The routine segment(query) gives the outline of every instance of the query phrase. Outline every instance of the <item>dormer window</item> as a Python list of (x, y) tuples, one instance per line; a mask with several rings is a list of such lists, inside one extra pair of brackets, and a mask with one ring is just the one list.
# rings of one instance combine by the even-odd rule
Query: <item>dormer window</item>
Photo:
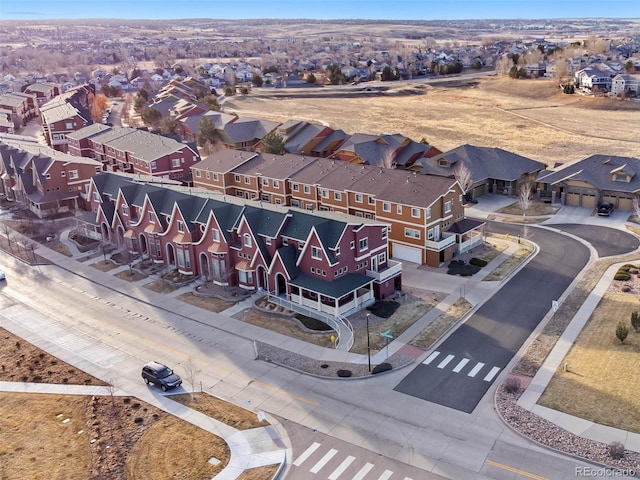
[(252, 247), (252, 243), (251, 236), (248, 234), (244, 234), (243, 238), (243, 242), (244, 246), (248, 247)]
[(128, 216), (128, 206), (126, 204), (122, 204), (122, 213), (124, 216)]
[(447, 168), (450, 167), (450, 163), (445, 159), (444, 158), (438, 160), (438, 165), (441, 167)]
[(180, 220), (178, 220), (177, 223), (177, 228), (178, 232), (183, 233), (184, 231), (184, 222)]

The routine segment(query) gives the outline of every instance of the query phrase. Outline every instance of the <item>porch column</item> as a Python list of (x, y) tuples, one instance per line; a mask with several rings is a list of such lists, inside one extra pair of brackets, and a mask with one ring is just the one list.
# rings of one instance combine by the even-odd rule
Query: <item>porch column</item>
[(340, 298), (334, 298), (334, 316), (338, 316), (340, 314), (339, 299)]

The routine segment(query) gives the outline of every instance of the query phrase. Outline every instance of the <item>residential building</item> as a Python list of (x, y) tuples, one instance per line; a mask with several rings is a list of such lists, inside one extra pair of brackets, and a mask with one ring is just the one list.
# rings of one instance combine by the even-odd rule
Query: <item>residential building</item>
[(236, 121), (225, 124), (223, 130), (218, 130), (218, 134), (225, 147), (230, 149), (247, 150), (252, 150), (260, 140), (262, 140), (266, 134), (274, 130), (278, 127), (279, 123), (266, 120), (255, 119), (246, 117), (237, 119)]
[(146, 131), (128, 127), (108, 127), (104, 128), (91, 125), (80, 130), (71, 135), (69, 139), (69, 150), (71, 155), (80, 156), (88, 156), (102, 162), (105, 170), (125, 172), (166, 178), (180, 181), (189, 179), (191, 172), (190, 168), (201, 159), (194, 145), (185, 144), (164, 136)]
[(86, 201), (90, 179), (101, 171), (101, 163), (87, 158), (74, 157), (39, 144), (33, 138), (14, 135), (1, 135), (0, 140), (0, 193), (9, 200), (26, 205), (33, 213), (42, 218), (69, 211), (73, 212), (88, 208)]
[(35, 95), (22, 93), (11, 92), (0, 95), (0, 109), (4, 109), (11, 112), (11, 120), (14, 124), (14, 128), (16, 131), (25, 126), (27, 122), (38, 115), (38, 108)]
[(496, 193), (508, 195), (516, 195), (519, 190), (519, 185), (534, 181), (537, 174), (546, 168), (545, 164), (499, 148), (481, 147), (466, 144), (430, 158), (419, 158), (411, 169), (426, 175), (433, 175), (454, 178), (459, 174), (460, 169), (466, 169), (470, 183), (467, 196), (470, 201), (488, 193)]
[(481, 222), (467, 221), (459, 225), (460, 232), (448, 232), (454, 225), (464, 219), (461, 187), (454, 178), (422, 175), (398, 169), (387, 169), (360, 164), (288, 154), (283, 155), (261, 154), (229, 150), (222, 150), (211, 155), (192, 168), (194, 186), (219, 192), (230, 197), (238, 197), (291, 206), (310, 211), (337, 212), (382, 222), (390, 226), (388, 234), (392, 256), (397, 259), (436, 266), (451, 259), (457, 253), (464, 252), (481, 242)]
[(637, 96), (640, 92), (640, 74), (618, 74), (612, 79), (611, 92), (611, 96), (618, 96), (624, 91), (626, 95)]
[(48, 82), (44, 83), (35, 83), (26, 87), (23, 93), (35, 95), (37, 104), (39, 107), (48, 102), (58, 95), (62, 94), (61, 86), (58, 84)]
[(538, 190), (543, 197), (550, 198), (553, 203), (558, 202), (568, 205), (590, 208), (596, 208), (599, 203), (606, 202), (612, 203), (617, 209), (630, 211), (634, 209), (634, 201), (640, 194), (640, 159), (629, 157), (612, 156), (599, 154), (580, 160), (568, 163), (540, 172), (537, 178)]
[(388, 258), (388, 227), (383, 223), (345, 215), (331, 214), (318, 215), (286, 207), (242, 201), (205, 191), (146, 184), (133, 176), (104, 172), (93, 177), (89, 191), (91, 205), (104, 240), (110, 241), (145, 259), (178, 271), (184, 276), (202, 277), (219, 285), (237, 285), (248, 290), (263, 289), (276, 301), (296, 310), (333, 319), (339, 319), (363, 308), (375, 301), (393, 294), (401, 288), (401, 264)]

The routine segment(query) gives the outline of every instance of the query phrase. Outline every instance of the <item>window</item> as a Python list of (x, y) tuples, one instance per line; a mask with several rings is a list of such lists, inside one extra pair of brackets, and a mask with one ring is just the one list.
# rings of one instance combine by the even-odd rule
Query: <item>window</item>
[(338, 256), (340, 255), (340, 247), (336, 247), (335, 251), (335, 255)]
[(294, 199), (292, 199), (291, 202), (291, 206), (294, 207), (298, 207), (300, 206), (300, 202), (298, 200)]
[(303, 188), (304, 193), (306, 194), (310, 194), (311, 190), (310, 191), (310, 186), (306, 185)]
[(450, 201), (446, 201), (444, 205), (444, 213), (446, 214), (451, 212), (452, 202)]
[(93, 200), (97, 202), (101, 201), (100, 200), (100, 194), (96, 191), (94, 191), (93, 194)]
[(313, 210), (314, 206), (313, 204), (307, 204), (306, 206), (306, 210), (311, 210), (309, 211)]
[(261, 182), (263, 186), (268, 186), (269, 184), (269, 179), (265, 178), (262, 178)]
[(275, 202), (277, 205), (281, 205), (282, 204), (282, 200), (281, 198), (277, 198), (276, 197)]
[(402, 215), (403, 209), (402, 205), (397, 205), (396, 210), (396, 211), (398, 215)]
[(65, 171), (61, 171), (61, 177), (65, 178), (64, 177), (66, 176), (66, 172)]
[(355, 249), (355, 243), (356, 242), (352, 241), (350, 243), (350, 248), (351, 250)]
[(69, 179), (77, 179), (79, 178), (77, 170), (70, 170), (69, 173)]
[(341, 201), (342, 197), (342, 193), (340, 192), (334, 192), (334, 199), (337, 201)]
[(368, 237), (366, 237), (359, 240), (359, 251), (363, 251), (368, 249)]
[(411, 238), (419, 239), (420, 237), (420, 231), (416, 229), (409, 228), (405, 228), (405, 236)]
[(273, 180), (273, 187), (278, 189), (280, 188), (279, 185), (279, 181), (277, 180)]
[(177, 226), (178, 232), (183, 233), (184, 231), (184, 222), (180, 220), (177, 221)]
[(386, 212), (390, 212), (391, 210), (391, 206), (390, 204), (385, 202), (384, 204), (383, 202), (383, 211)]
[(157, 167), (156, 161), (152, 161), (151, 163), (150, 161), (150, 168), (151, 170), (155, 170)]
[(272, 243), (272, 238), (270, 237), (265, 237), (265, 241), (266, 245), (271, 245)]
[[(195, 174), (196, 178), (201, 178), (201, 171), (199, 170), (195, 170)], [(209, 173), (207, 171), (207, 178), (209, 177)]]
[(180, 166), (180, 159), (176, 158), (172, 159), (172, 165), (175, 169), (176, 168)]
[(234, 176), (234, 181), (239, 183), (240, 181), (240, 175), (236, 174)]
[(375, 204), (375, 200), (374, 197), (370, 197), (372, 196), (368, 197), (368, 202), (370, 205), (374, 205)]
[(299, 190), (299, 184), (295, 183), (293, 183), (292, 186), (293, 191), (298, 192)]
[(298, 247), (299, 252), (300, 250), (301, 252), (304, 247), (305, 243), (306, 242), (299, 242)]
[(420, 209), (418, 208), (412, 208), (411, 211), (411, 216), (414, 218), (419, 218), (420, 216)]
[(322, 260), (322, 250), (319, 248), (314, 246), (311, 250), (312, 250), (311, 254), (312, 258), (318, 260)]
[(182, 249), (178, 249), (177, 252), (177, 258), (178, 266), (182, 268), (184, 268), (186, 264), (185, 263), (184, 251)]
[(155, 217), (153, 212), (148, 212), (148, 221), (151, 223), (155, 223)]
[(328, 196), (328, 190), (324, 189), (322, 189), (321, 192), (321, 196), (324, 198), (328, 198), (329, 194)]
[(250, 178), (249, 176), (245, 176), (244, 179), (245, 184), (250, 184)]
[(383, 227), (382, 232), (382, 239), (384, 240), (388, 239), (388, 227)]
[(220, 234), (219, 230), (215, 229), (212, 229), (212, 237), (214, 242), (219, 242), (220, 240)]
[(428, 207), (425, 212), (425, 217), (428, 218), (426, 219), (431, 218), (431, 209), (432, 208)]
[(378, 265), (386, 263), (387, 258), (386, 257), (386, 252), (382, 252), (384, 253), (379, 254), (378, 259)]
[(122, 204), (122, 211), (123, 215), (128, 216), (128, 206), (126, 204)]
[(217, 173), (214, 173), (213, 175), (213, 179), (216, 181), (218, 181), (219, 178)]
[(265, 202), (270, 202), (270, 196), (267, 194), (262, 194), (261, 196), (261, 200)]
[(74, 125), (73, 124), (72, 122), (67, 122), (65, 125), (66, 129), (72, 129)]
[(244, 234), (243, 238), (243, 242), (244, 246), (248, 247), (252, 247), (252, 243), (251, 236), (248, 234)]
[(363, 198), (362, 194), (355, 194), (355, 201), (358, 203), (362, 203), (363, 199)]
[(428, 240), (433, 240), (435, 237), (435, 229), (432, 228), (428, 230), (427, 235)]

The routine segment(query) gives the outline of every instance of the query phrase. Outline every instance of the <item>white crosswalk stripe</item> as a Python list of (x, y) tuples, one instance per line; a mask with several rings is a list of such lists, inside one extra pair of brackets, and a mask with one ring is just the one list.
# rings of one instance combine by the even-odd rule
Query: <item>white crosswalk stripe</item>
[(369, 471), (373, 469), (374, 465), (370, 463), (366, 463), (360, 470), (353, 478), (353, 480), (362, 480), (369, 472)]
[(393, 474), (393, 472), (388, 470), (385, 470), (382, 475), (377, 479), (380, 480), (388, 480)]
[(315, 442), (307, 448), (293, 463), (293, 465), (298, 466), (299, 466), (310, 456), (322, 445), (319, 443)]
[(446, 366), (455, 356), (450, 354), (441, 362), (440, 363), (438, 366), (439, 369), (444, 369)]
[(493, 367), (489, 373), (484, 377), (484, 381), (490, 382), (500, 370), (500, 368), (498, 367)]
[(479, 371), (483, 368), (485, 364), (481, 362), (478, 362), (473, 368), (467, 375), (467, 376), (471, 377), (475, 377)]
[(459, 373), (462, 369), (469, 361), (469, 359), (465, 358), (459, 362), (453, 370), (454, 373)]
[(348, 456), (333, 472), (329, 475), (328, 480), (337, 480), (351, 464), (356, 458), (352, 456)]
[(428, 358), (423, 361), (423, 364), (428, 365), (441, 353), (438, 351), (433, 351), (428, 357)]
[(311, 474), (312, 473), (317, 473), (336, 455), (337, 451), (338, 450), (332, 449), (331, 449), (310, 469)]

